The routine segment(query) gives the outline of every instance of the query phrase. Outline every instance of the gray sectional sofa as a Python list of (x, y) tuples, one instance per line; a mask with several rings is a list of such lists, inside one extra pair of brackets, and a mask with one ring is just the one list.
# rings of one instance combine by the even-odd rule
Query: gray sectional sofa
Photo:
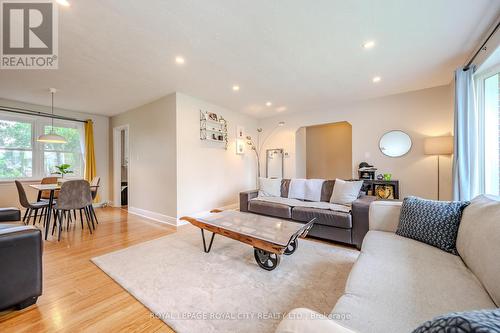
[[(306, 207), (294, 207), (285, 203), (278, 203), (254, 200), (258, 195), (258, 190), (240, 192), (240, 211), (245, 212), (249, 212), (293, 220), (299, 222), (305, 223), (309, 221), (313, 218), (317, 218), (315, 223), (309, 234), (311, 236), (353, 245), (360, 249), (365, 235), (368, 231), (368, 211), (370, 203), (374, 201), (376, 197), (367, 196), (360, 192), (358, 199), (353, 202), (350, 212), (337, 211), (325, 209)], [(335, 182), (335, 180), (327, 180), (322, 184), (321, 195), (321, 202), (329, 202)], [(281, 198), (288, 198), (288, 193), (291, 179), (283, 179), (281, 182)]]

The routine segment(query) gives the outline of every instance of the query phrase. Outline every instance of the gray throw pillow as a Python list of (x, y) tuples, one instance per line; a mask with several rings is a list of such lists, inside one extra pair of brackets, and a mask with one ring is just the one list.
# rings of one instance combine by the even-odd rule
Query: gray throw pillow
[(436, 247), (450, 253), (457, 254), (456, 247), (456, 240), (463, 210), (470, 202), (452, 202), (428, 200), (415, 197), (408, 197), (404, 199), (401, 210), (399, 224), (396, 233), (398, 235), (416, 240)]
[(424, 323), (412, 332), (415, 333), (500, 333), (500, 309), (484, 310), (466, 312), (457, 312), (439, 316), (431, 320)]

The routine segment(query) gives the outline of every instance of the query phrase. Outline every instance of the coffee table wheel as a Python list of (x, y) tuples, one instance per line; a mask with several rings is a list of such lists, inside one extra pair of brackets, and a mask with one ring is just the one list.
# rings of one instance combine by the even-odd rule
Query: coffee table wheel
[(280, 256), (276, 254), (265, 251), (260, 249), (254, 248), (254, 256), (257, 263), (260, 267), (266, 270), (270, 271), (275, 269), (279, 264), (280, 260)]
[(298, 241), (297, 239), (293, 241), (289, 243), (289, 244), (286, 248), (284, 252), (285, 255), (289, 255), (293, 254), (296, 250), (298, 246)]

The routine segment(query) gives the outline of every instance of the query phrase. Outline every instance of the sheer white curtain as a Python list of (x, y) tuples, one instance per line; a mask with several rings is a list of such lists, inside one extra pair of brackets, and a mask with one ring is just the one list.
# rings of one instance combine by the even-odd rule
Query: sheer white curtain
[(454, 200), (469, 200), (480, 193), (480, 174), (482, 169), (481, 164), (482, 159), (480, 145), (480, 120), (477, 112), (473, 77), (474, 69), (472, 67), (466, 70), (460, 68), (455, 71), (455, 99), (454, 122), (454, 146), (453, 169), (453, 196)]

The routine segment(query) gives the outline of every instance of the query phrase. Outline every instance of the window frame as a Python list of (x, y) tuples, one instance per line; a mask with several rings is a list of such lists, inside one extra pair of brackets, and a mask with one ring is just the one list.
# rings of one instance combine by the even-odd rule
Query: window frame
[(475, 73), (474, 76), (475, 100), (479, 124), (478, 123), (479, 135), (479, 158), (480, 162), (479, 183), (479, 193), (485, 193), (486, 189), (486, 172), (485, 167), (486, 159), (485, 161), (486, 153), (485, 149), (486, 145), (486, 128), (485, 123), (486, 119), (485, 98), (485, 81), (489, 78), (495, 75), (500, 75), (500, 63)]
[[(2, 150), (25, 151), (32, 151), (32, 177), (0, 178), (0, 183), (4, 183), (13, 182), (14, 180), (27, 181), (38, 181), (47, 176), (44, 171), (44, 153), (47, 151), (51, 152), (52, 150), (44, 150), (44, 143), (37, 141), (37, 138), (43, 133), (46, 126), (51, 126), (52, 123), (50, 118), (46, 118), (34, 116), (10, 113), (4, 111), (0, 111), (0, 120), (22, 122), (26, 122), (31, 124), (31, 149), (25, 148), (0, 148)], [(79, 173), (76, 177), (82, 177), (85, 169), (85, 153), (83, 149), (84, 131), (83, 124), (77, 123), (73, 121), (54, 119), (54, 127), (64, 127), (77, 129), (80, 135), (80, 148), (81, 163)], [(74, 151), (61, 151), (59, 152), (74, 153)], [(69, 174), (67, 177), (72, 178)]]

